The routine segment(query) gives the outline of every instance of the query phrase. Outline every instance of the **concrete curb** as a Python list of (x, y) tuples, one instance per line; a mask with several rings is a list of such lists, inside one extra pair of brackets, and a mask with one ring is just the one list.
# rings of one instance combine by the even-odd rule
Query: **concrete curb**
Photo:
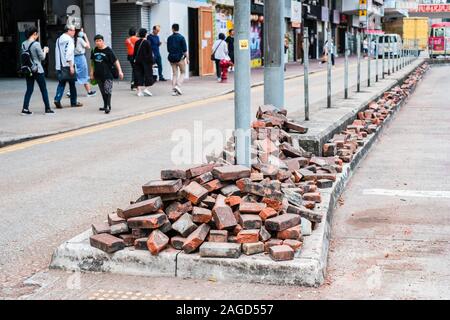
[(78, 271), (105, 272), (145, 276), (164, 276), (203, 279), (213, 279), (221, 281), (242, 281), (256, 283), (287, 285), (318, 286), (322, 284), (325, 278), (329, 246), (331, 235), (331, 226), (333, 211), (339, 198), (357, 166), (362, 161), (385, 128), (393, 119), (397, 111), (408, 101), (407, 97), (393, 108), (391, 113), (377, 130), (365, 139), (365, 143), (355, 154), (352, 161), (344, 165), (342, 173), (338, 174), (336, 181), (331, 189), (321, 189), (323, 202), (316, 209), (324, 215), (323, 223), (318, 224), (312, 234), (304, 238), (304, 246), (291, 261), (276, 262), (264, 254), (249, 256), (242, 255), (239, 259), (207, 258), (201, 258), (198, 253), (194, 254), (186, 254), (180, 251), (172, 249), (163, 251), (157, 256), (152, 256), (149, 251), (134, 250), (134, 248), (127, 248), (110, 255), (89, 245), (89, 236), (93, 233), (89, 230), (67, 241), (57, 248), (52, 257), (50, 268)]

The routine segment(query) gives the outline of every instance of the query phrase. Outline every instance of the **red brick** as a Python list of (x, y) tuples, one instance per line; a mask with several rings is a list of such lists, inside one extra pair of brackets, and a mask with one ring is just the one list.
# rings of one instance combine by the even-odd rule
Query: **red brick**
[(253, 121), (252, 124), (252, 128), (264, 128), (266, 126), (265, 122), (260, 120), (255, 120), (257, 121)]
[(260, 216), (259, 215), (251, 214), (241, 214), (239, 219), (239, 223), (243, 228), (244, 229), (260, 229), (262, 225), (262, 221)]
[(255, 229), (253, 230), (242, 230), (237, 236), (237, 242), (240, 243), (251, 243), (258, 242), (259, 240), (259, 229)]
[(284, 127), (292, 131), (295, 131), (299, 133), (307, 133), (308, 129), (308, 128), (302, 126), (294, 122), (290, 121), (286, 121), (284, 124)]
[(213, 180), (214, 178), (211, 172), (208, 172), (194, 178), (193, 179), (192, 181), (194, 181), (200, 184), (204, 184)]
[(264, 252), (264, 243), (262, 242), (257, 242), (255, 243), (243, 243), (242, 245), (242, 249), (243, 253), (247, 255), (251, 255), (260, 253)]
[(212, 214), (211, 210), (204, 208), (194, 207), (192, 213), (192, 218), (193, 222), (198, 223), (208, 223), (212, 218)]
[(307, 201), (315, 201), (316, 203), (320, 203), (321, 201), (321, 197), (320, 193), (316, 192), (318, 193), (307, 193), (303, 194), (303, 199)]
[(186, 239), (186, 238), (179, 236), (175, 236), (170, 239), (170, 243), (173, 248), (178, 250), (182, 250), (182, 248)]
[(209, 181), (210, 182), (204, 184), (203, 186), (208, 192), (212, 192), (220, 189), (224, 187), (225, 186), (220, 180), (216, 179), (215, 180)]
[(238, 180), (238, 179), (250, 177), (250, 170), (248, 167), (240, 165), (226, 165), (228, 166), (223, 166), (214, 168), (212, 172), (215, 178), (221, 180), (221, 181)]
[(273, 209), (278, 212), (281, 211), (283, 206), (282, 201), (280, 201), (264, 197), (262, 200), (263, 204), (264, 203), (269, 207)]
[(101, 222), (103, 223), (98, 223), (92, 224), (92, 232), (94, 235), (97, 234), (107, 233), (111, 233), (111, 229), (109, 224), (105, 222)]
[(193, 222), (192, 217), (189, 213), (186, 213), (178, 219), (172, 226), (172, 229), (178, 232), (182, 237), (186, 237), (192, 233), (197, 227), (197, 225)]
[(227, 206), (225, 202), (226, 199), (224, 195), (218, 194), (220, 195), (217, 195), (213, 209), (219, 207), (223, 207)]
[(255, 182), (262, 181), (264, 178), (263, 174), (259, 172), (253, 172), (252, 174), (251, 172), (250, 178), (252, 182)]
[(301, 225), (297, 225), (295, 226), (282, 231), (279, 231), (277, 234), (277, 238), (285, 240), (286, 239), (292, 239), (297, 240), (301, 238)]
[(156, 229), (159, 228), (168, 222), (168, 218), (166, 214), (162, 213), (158, 213), (154, 214), (142, 216), (131, 218), (127, 220), (128, 226), (131, 228), (152, 229)]
[(192, 211), (192, 206), (191, 202), (188, 201), (182, 204), (179, 202), (173, 202), (168, 205), (165, 210), (168, 217), (170, 221), (175, 221), (185, 213)]
[(276, 261), (280, 261), (293, 260), (294, 258), (294, 251), (290, 246), (286, 245), (280, 245), (276, 246), (273, 246), (269, 248), (269, 254), (272, 259)]
[(270, 207), (266, 207), (268, 208), (264, 208), (259, 214), (260, 218), (261, 216), (262, 221), (266, 221), (264, 220), (274, 217), (278, 215), (278, 212), (272, 208)]
[(188, 185), (183, 188), (183, 193), (188, 200), (190, 201), (195, 205), (202, 201), (208, 194), (208, 190), (203, 187), (199, 184), (197, 182), (193, 181)]
[(282, 231), (297, 225), (300, 223), (300, 216), (296, 214), (292, 214), (288, 213), (287, 214), (283, 214), (266, 220), (265, 222), (265, 226), (267, 230), (278, 231)]
[(289, 205), (288, 209), (287, 207), (287, 212), (290, 213), (301, 216), (302, 217), (311, 221), (312, 222), (316, 222), (320, 223), (323, 217), (323, 215), (317, 211), (313, 211), (308, 209), (303, 206), (298, 207), (291, 205)]
[(134, 246), (134, 243), (137, 238), (131, 234), (123, 234), (119, 236), (124, 242), (125, 246), (129, 247), (130, 246)]
[(303, 206), (306, 207), (306, 208), (311, 210), (315, 208), (315, 201), (303, 201)]
[(148, 250), (147, 243), (148, 237), (144, 237), (140, 238), (137, 238), (134, 243), (134, 248), (137, 250)]
[(144, 195), (153, 195), (172, 194), (177, 192), (181, 189), (182, 185), (182, 180), (180, 179), (176, 179), (178, 180), (156, 180), (150, 181), (144, 185), (143, 184), (142, 188)]
[(265, 207), (266, 209), (266, 204), (264, 203), (257, 203), (245, 202), (241, 202), (239, 207), (239, 211), (242, 213), (248, 213), (259, 214)]
[(264, 251), (268, 253), (270, 247), (275, 246), (282, 245), (283, 241), (284, 240), (278, 239), (270, 239), (264, 243)]
[(240, 204), (242, 200), (240, 196), (230, 196), (225, 199), (225, 203), (231, 207), (233, 207)]
[(154, 230), (150, 235), (147, 241), (147, 246), (152, 255), (156, 255), (161, 251), (167, 246), (169, 242), (169, 238), (162, 232), (159, 230)]
[(146, 229), (132, 228), (132, 232), (131, 232), (133, 236), (137, 239), (142, 238), (148, 238), (152, 230), (150, 229)]
[(295, 251), (299, 250), (302, 246), (303, 243), (300, 241), (291, 239), (287, 239), (283, 241), (283, 245), (287, 245), (289, 246)]
[(125, 219), (118, 216), (117, 213), (111, 213), (109, 214), (108, 215), (108, 223), (110, 226), (115, 224), (119, 224), (127, 221)]
[(122, 250), (125, 246), (124, 240), (106, 233), (101, 233), (103, 234), (97, 234), (90, 237), (90, 245), (105, 252), (110, 253), (117, 252), (115, 251)]
[(173, 169), (166, 169), (161, 171), (161, 180), (167, 180), (186, 179), (186, 172), (185, 170)]
[[(232, 232), (232, 236), (233, 235), (237, 236), (238, 233), (243, 230), (243, 227), (239, 224), (237, 224), (234, 228)], [(237, 218), (236, 220), (238, 220)]]
[(129, 206), (124, 210), (118, 209), (117, 213), (120, 218), (126, 219), (152, 213), (158, 211), (162, 206), (162, 201), (160, 197), (156, 197), (136, 203)]
[(226, 230), (210, 230), (209, 236), (208, 237), (208, 241), (211, 242), (227, 242), (228, 236), (228, 231)]
[(230, 207), (226, 206), (220, 206), (213, 209), (213, 218), (217, 228), (218, 230), (233, 228), (237, 225), (237, 222), (233, 212)]
[(207, 164), (203, 165), (191, 168), (187, 170), (186, 171), (186, 177), (190, 179), (197, 176), (201, 175), (208, 172), (211, 172), (212, 170), (216, 165), (217, 164)]
[(207, 236), (210, 230), (210, 227), (206, 224), (202, 224), (193, 232), (187, 237), (184, 243), (183, 248), (184, 252), (187, 253), (193, 252), (195, 250), (203, 243)]
[(330, 156), (335, 156), (337, 153), (337, 148), (336, 143), (327, 143), (323, 145), (323, 156), (327, 157)]
[(262, 226), (259, 233), (259, 237), (260, 241), (264, 242), (270, 239), (271, 238), (271, 234), (266, 230), (264, 226)]

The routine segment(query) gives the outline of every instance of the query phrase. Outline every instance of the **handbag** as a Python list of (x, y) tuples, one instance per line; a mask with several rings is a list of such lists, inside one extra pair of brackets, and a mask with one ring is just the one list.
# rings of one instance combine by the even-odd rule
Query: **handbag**
[(213, 61), (217, 60), (215, 58), (215, 54), (218, 49), (223, 41), (224, 40), (222, 40), (211, 55), (211, 60)]
[(72, 75), (70, 72), (70, 67), (63, 67), (61, 56), (60, 43), (60, 38), (58, 38), (58, 42), (57, 40), (59, 53), (60, 63), (60, 69), (57, 73), (58, 80), (61, 81), (69, 81), (76, 80), (77, 78), (76, 71), (74, 67), (74, 72)]

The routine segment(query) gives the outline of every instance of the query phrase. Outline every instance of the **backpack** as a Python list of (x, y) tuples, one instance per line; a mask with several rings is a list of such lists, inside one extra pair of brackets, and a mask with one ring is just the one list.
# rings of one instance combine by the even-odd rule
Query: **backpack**
[(30, 77), (35, 73), (38, 71), (38, 67), (33, 61), (31, 53), (31, 49), (32, 45), (37, 41), (33, 41), (28, 47), (26, 51), (24, 45), (22, 46), (22, 50), (20, 58), (20, 64), (21, 62), (20, 69), (20, 73), (25, 76)]

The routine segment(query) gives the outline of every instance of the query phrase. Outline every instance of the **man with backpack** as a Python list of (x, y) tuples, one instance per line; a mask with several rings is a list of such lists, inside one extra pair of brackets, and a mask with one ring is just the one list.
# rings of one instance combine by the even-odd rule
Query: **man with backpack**
[(39, 38), (38, 29), (34, 26), (27, 29), (26, 34), (27, 40), (22, 43), (21, 50), (21, 71), (26, 80), (27, 88), (24, 98), (23, 106), (21, 114), (24, 115), (31, 115), (32, 113), (29, 109), (29, 104), (34, 88), (34, 81), (38, 83), (42, 96), (45, 107), (45, 114), (54, 114), (54, 111), (50, 107), (44, 72), (41, 61), (44, 61), (49, 49), (45, 46), (42, 50), (40, 43), (36, 40)]
[(75, 49), (74, 34), (75, 36), (75, 26), (69, 25), (64, 28), (65, 33), (63, 34), (57, 39), (55, 49), (55, 57), (57, 76), (59, 81), (54, 100), (55, 108), (62, 109), (61, 101), (65, 88), (66, 83), (69, 82), (71, 107), (80, 107), (84, 105), (77, 101), (77, 93), (75, 84), (77, 77), (76, 77), (74, 61), (75, 57), (74, 53)]

